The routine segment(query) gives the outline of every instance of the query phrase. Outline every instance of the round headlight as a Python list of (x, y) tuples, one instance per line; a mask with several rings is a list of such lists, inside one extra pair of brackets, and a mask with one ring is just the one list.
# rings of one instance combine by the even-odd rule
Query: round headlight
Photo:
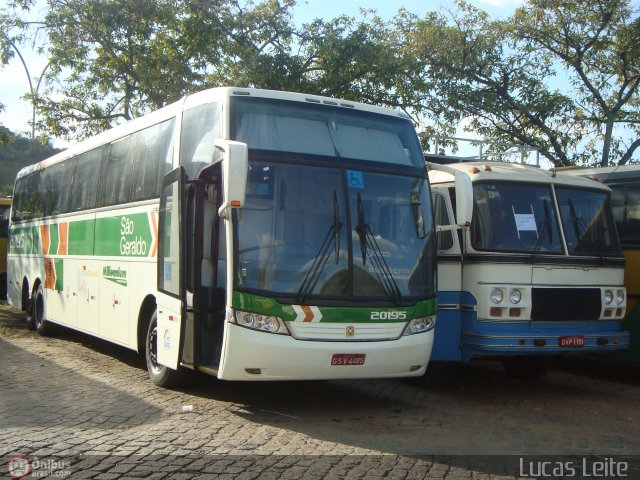
[(606, 290), (604, 293), (604, 301), (605, 305), (609, 305), (612, 303), (614, 296), (612, 291), (610, 290)]
[(616, 293), (616, 304), (619, 305), (623, 303), (625, 299), (625, 291), (623, 290), (617, 290)]
[(518, 289), (512, 289), (510, 292), (509, 299), (512, 304), (517, 304), (521, 301), (522, 297), (522, 292)]
[(491, 300), (494, 304), (498, 304), (502, 302), (503, 300), (504, 295), (502, 289), (498, 288), (494, 288), (492, 292), (491, 293)]

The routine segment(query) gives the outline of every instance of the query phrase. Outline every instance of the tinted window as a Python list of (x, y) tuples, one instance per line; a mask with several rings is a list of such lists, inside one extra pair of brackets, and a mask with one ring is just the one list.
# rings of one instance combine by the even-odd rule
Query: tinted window
[(80, 155), (73, 160), (74, 168), (73, 179), (71, 185), (69, 199), (68, 210), (73, 211), (95, 207), (96, 189), (98, 178), (97, 172), (100, 164), (103, 150), (102, 147)]
[(132, 148), (131, 135), (110, 144), (108, 156), (103, 156), (100, 174), (100, 182), (98, 186), (98, 193), (97, 206), (113, 205), (127, 202), (129, 200), (132, 172)]
[(184, 166), (186, 174), (188, 178), (195, 178), (198, 172), (205, 166), (213, 162), (214, 150), (214, 141), (221, 136), (221, 109), (219, 104), (207, 104), (189, 110), (184, 112), (181, 130), (180, 164)]
[(70, 189), (66, 179), (72, 179), (71, 163), (70, 160), (53, 165), (42, 172), (42, 182), (45, 199), (45, 215), (56, 215), (67, 211)]
[(171, 119), (138, 132), (132, 135), (133, 153), (133, 181), (131, 189), (131, 201), (141, 200), (160, 196), (160, 186), (164, 175), (170, 171), (172, 166), (172, 137), (175, 120)]

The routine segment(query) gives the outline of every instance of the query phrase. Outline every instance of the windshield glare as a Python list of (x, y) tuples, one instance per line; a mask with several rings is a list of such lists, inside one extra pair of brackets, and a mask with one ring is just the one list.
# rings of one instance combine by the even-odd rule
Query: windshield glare
[[(360, 297), (390, 300), (392, 296), (385, 282), (394, 284), (402, 297), (424, 297), (435, 289), (429, 198), (425, 179), (342, 169), (252, 161), (250, 167), (245, 207), (240, 211), (238, 222), (238, 282), (240, 287), (274, 293), (301, 296), (341, 297), (345, 298)], [(377, 251), (365, 248), (363, 253), (358, 227), (363, 223), (378, 247)]]

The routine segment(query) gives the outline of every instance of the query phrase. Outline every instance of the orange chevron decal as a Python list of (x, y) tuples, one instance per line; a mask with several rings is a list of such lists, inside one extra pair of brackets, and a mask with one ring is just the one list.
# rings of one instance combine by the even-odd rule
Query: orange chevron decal
[(304, 305), (300, 305), (305, 315), (303, 322), (310, 322), (314, 319), (314, 314), (309, 306)]
[(50, 229), (49, 225), (40, 225), (40, 236), (42, 251), (45, 256), (49, 253), (50, 243)]
[(151, 219), (152, 227), (152, 231), (151, 231), (153, 238), (152, 243), (153, 241), (150, 256), (154, 258), (157, 254), (158, 246), (158, 229), (157, 225), (156, 216), (154, 212), (149, 213)]
[(59, 242), (57, 254), (60, 255), (67, 255), (68, 243), (68, 231), (69, 223), (59, 223), (58, 226)]

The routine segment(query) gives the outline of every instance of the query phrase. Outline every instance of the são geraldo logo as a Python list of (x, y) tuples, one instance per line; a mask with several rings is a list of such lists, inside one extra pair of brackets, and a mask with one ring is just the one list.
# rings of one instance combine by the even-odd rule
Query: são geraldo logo
[(23, 478), (31, 473), (31, 464), (28, 458), (23, 456), (15, 456), (10, 458), (7, 464), (8, 474), (13, 478)]

